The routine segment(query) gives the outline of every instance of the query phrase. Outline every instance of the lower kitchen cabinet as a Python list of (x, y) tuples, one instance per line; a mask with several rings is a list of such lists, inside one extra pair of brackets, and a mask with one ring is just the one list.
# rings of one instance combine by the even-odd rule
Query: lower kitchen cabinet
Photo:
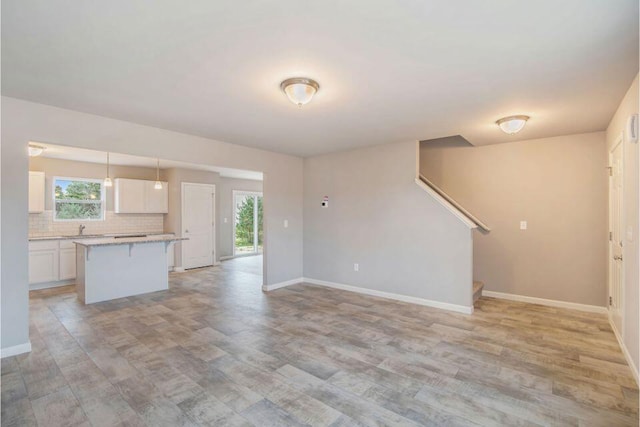
[(48, 241), (44, 242), (34, 242), (29, 244), (29, 284), (49, 282), (59, 280), (59, 250), (57, 241)]
[(75, 244), (70, 240), (45, 240), (43, 241), (33, 241), (29, 242), (29, 284), (35, 284), (68, 280), (76, 278), (76, 255)]

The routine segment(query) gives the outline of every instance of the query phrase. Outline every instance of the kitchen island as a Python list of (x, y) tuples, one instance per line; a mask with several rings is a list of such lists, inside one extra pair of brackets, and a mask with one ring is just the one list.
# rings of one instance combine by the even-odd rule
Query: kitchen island
[(73, 242), (76, 246), (76, 289), (78, 297), (83, 303), (88, 304), (168, 289), (167, 249), (170, 245), (185, 238), (164, 235), (163, 236), (127, 237), (122, 238), (110, 237), (77, 240)]

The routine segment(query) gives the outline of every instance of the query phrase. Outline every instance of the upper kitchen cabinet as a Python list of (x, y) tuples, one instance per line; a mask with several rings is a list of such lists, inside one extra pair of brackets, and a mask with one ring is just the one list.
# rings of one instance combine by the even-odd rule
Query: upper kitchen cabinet
[(29, 185), (28, 189), (29, 193), (28, 198), (29, 201), (28, 208), (29, 213), (39, 213), (44, 212), (45, 208), (45, 173), (43, 172), (29, 171)]
[(155, 181), (118, 178), (114, 180), (115, 197), (115, 213), (168, 213), (168, 183), (164, 181), (162, 189), (154, 189)]

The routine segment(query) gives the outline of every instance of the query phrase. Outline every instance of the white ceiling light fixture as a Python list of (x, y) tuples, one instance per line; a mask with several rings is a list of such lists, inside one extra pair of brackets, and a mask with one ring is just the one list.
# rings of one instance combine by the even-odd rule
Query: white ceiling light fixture
[(496, 121), (496, 123), (500, 128), (504, 132), (511, 135), (515, 134), (521, 131), (530, 117), (525, 115), (515, 115), (502, 118)]
[(34, 144), (29, 144), (28, 147), (28, 154), (30, 157), (34, 157), (39, 156), (43, 153), (46, 148), (46, 147), (41, 146)]
[(310, 102), (319, 89), (319, 84), (315, 81), (309, 78), (297, 77), (295, 78), (290, 78), (283, 81), (280, 86), (284, 93), (286, 94), (290, 101), (300, 107)]
[(159, 178), (159, 158), (157, 158), (156, 178), (156, 181), (154, 185), (154, 189), (159, 190), (161, 190), (163, 187), (161, 182)]
[(106, 176), (104, 180), (104, 186), (107, 187), (112, 187), (113, 185), (112, 181), (109, 175), (110, 158), (110, 154), (111, 153), (107, 152), (107, 161)]

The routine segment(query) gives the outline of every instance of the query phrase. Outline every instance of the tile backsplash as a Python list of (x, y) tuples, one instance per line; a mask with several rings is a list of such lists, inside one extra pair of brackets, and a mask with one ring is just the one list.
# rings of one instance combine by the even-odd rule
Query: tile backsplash
[(164, 226), (164, 214), (117, 214), (112, 211), (105, 212), (105, 221), (53, 221), (53, 211), (48, 210), (42, 213), (34, 214), (29, 214), (29, 237), (41, 237), (65, 235), (76, 235), (80, 224), (84, 224), (86, 227), (83, 234), (129, 233), (162, 233)]

